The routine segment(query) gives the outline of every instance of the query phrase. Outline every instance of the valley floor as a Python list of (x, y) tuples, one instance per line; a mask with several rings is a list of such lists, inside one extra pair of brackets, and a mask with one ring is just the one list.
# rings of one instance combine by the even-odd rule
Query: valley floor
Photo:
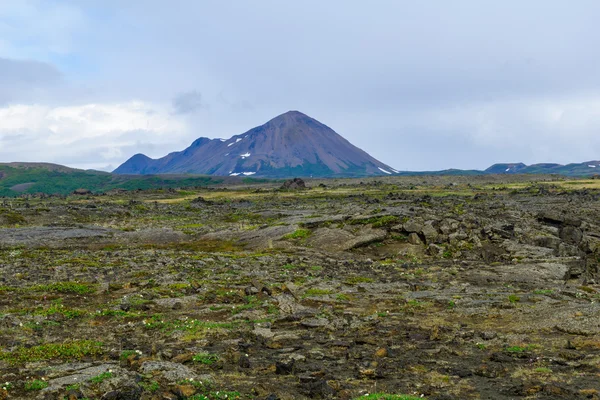
[(160, 190), (61, 198), (0, 199), (0, 383), (0, 399), (303, 399), (307, 398), (470, 399), (600, 399), (600, 180), (576, 180), (539, 176), (486, 176), (478, 177), (394, 177), (347, 180), (313, 180), (306, 190), (283, 191), (271, 185), (190, 190)]

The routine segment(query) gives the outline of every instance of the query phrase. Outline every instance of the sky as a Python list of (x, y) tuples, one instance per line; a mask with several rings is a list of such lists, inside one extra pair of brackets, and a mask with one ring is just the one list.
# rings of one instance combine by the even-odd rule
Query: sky
[(112, 170), (137, 152), (156, 158), (185, 148), (198, 137), (226, 138), (249, 130), (289, 110), (298, 110), (324, 123), (369, 154), (398, 170), (483, 169), (497, 162), (580, 162), (600, 159), (600, 4), (597, 0), (515, 0), (493, 1), (469, 0), (327, 0), (282, 1), (278, 0), (0, 0), (0, 162), (26, 161), (51, 162), (78, 168)]

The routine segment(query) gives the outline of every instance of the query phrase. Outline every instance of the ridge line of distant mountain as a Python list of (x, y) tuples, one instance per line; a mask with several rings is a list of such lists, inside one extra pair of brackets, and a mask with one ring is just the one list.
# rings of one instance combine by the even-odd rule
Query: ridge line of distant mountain
[(308, 177), (356, 177), (392, 175), (399, 172), (352, 144), (328, 126), (298, 111), (289, 111), (272, 119), (261, 125), (227, 139), (210, 139), (205, 137), (197, 138), (187, 149), (170, 153), (158, 159), (153, 159), (143, 154), (136, 154), (112, 172), (118, 174), (140, 174), (188, 173), (221, 176), (252, 176), (272, 178), (284, 178), (297, 176)]
[[(392, 174), (394, 176), (429, 175), (484, 175), (497, 174), (501, 175), (518, 174), (554, 174), (570, 176), (585, 176), (600, 175), (600, 160), (595, 160), (578, 163), (561, 164), (555, 163), (539, 163), (528, 165), (521, 163), (497, 163), (484, 170), (467, 170), (451, 168), (443, 170), (423, 171), (398, 171)], [(66, 166), (59, 164), (43, 162), (12, 162), (4, 163), (0, 162), (0, 167), (9, 167), (17, 169), (40, 169), (57, 172), (68, 173), (75, 172), (92, 174), (111, 175), (111, 172), (89, 169), (85, 170)], [(170, 173), (168, 174), (154, 174), (157, 175), (182, 176), (205, 175), (201, 174)], [(380, 176), (390, 176), (386, 174)], [(138, 154), (145, 157), (144, 154)]]
[(200, 137), (184, 150), (170, 153), (158, 159), (153, 159), (141, 153), (134, 155), (112, 172), (116, 174), (128, 175), (198, 174), (216, 176), (229, 176), (273, 178), (312, 177), (316, 178), (385, 176), (404, 175), (470, 175), (493, 174), (558, 174), (576, 176), (584, 176), (595, 175), (600, 162), (594, 161), (564, 165), (552, 163), (526, 165), (522, 163), (505, 163), (495, 164), (485, 170), (465, 170), (451, 169), (439, 171), (399, 171), (377, 160), (361, 149), (352, 144), (328, 126), (298, 111), (288, 111), (244, 133), (225, 139)]

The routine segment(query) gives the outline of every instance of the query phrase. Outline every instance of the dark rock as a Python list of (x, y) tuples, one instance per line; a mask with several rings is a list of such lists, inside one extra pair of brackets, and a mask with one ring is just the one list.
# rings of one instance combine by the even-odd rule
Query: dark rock
[(276, 368), (275, 374), (279, 375), (288, 375), (293, 374), (295, 361), (293, 358), (292, 360), (291, 360), (287, 362), (283, 362), (277, 361), (275, 366)]
[(214, 202), (205, 199), (201, 196), (199, 196), (191, 201), (191, 204), (196, 205), (212, 205), (213, 203)]
[(110, 391), (104, 394), (101, 399), (104, 400), (140, 400), (142, 393), (142, 389), (138, 385), (133, 382), (131, 382), (125, 386), (125, 387)]
[(501, 258), (501, 256), (505, 254), (507, 250), (505, 250), (500, 247), (488, 242), (484, 242), (482, 246), (481, 251), (481, 256), (485, 262), (492, 262), (497, 260)]
[(248, 296), (255, 295), (259, 293), (259, 289), (253, 286), (249, 286), (244, 289), (244, 292), (247, 297)]
[(514, 361), (512, 357), (506, 354), (498, 352), (494, 352), (490, 357), (490, 360), (495, 362), (504, 363), (510, 363)]
[(311, 398), (320, 399), (326, 399), (335, 398), (336, 392), (325, 380), (321, 379), (307, 383), (303, 391)]
[(305, 182), (300, 178), (295, 178), (284, 182), (284, 183), (281, 187), (281, 189), (288, 190), (305, 189), (306, 187)]
[(422, 243), (422, 241), (418, 234), (414, 232), (413, 232), (408, 235), (408, 242), (415, 245), (421, 245)]
[(492, 331), (482, 331), (484, 332), (480, 332), (479, 335), (483, 340), (491, 340), (496, 338), (497, 337), (497, 333)]
[(238, 364), (240, 368), (244, 368), (246, 369), (251, 367), (250, 361), (248, 356), (246, 355), (242, 355), (239, 360), (238, 363)]
[(573, 226), (567, 225), (568, 226), (561, 227), (559, 231), (559, 237), (563, 240), (569, 243), (577, 244), (581, 242), (583, 235), (582, 231), (578, 228)]

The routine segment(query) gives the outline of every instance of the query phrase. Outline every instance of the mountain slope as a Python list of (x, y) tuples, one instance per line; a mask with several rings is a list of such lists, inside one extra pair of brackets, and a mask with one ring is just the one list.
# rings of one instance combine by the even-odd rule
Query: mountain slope
[(314, 119), (297, 111), (290, 111), (275, 118), (260, 126), (226, 140), (218, 139), (199, 138), (188, 148), (180, 152), (175, 152), (156, 160), (137, 154), (116, 169), (113, 173), (124, 174), (196, 173), (225, 176), (252, 175), (268, 177), (309, 176), (321, 177), (332, 176), (375, 176), (390, 175), (397, 172), (350, 143), (330, 128)]

